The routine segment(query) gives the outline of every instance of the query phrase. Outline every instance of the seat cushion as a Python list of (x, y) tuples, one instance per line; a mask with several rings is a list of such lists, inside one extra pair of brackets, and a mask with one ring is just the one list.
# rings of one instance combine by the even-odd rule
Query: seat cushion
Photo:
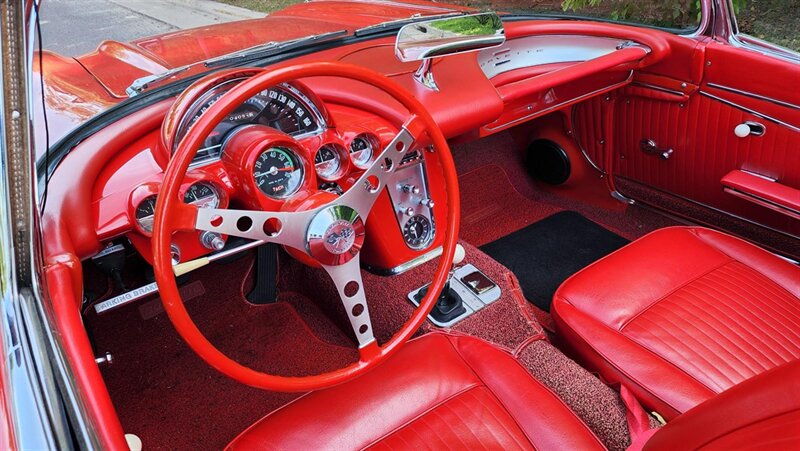
[(670, 418), (731, 387), (756, 375), (800, 358), (800, 268), (743, 240), (705, 228), (673, 227), (651, 233), (575, 274), (560, 287), (554, 298), (553, 313), (560, 338), (585, 365), (597, 370), (610, 382), (622, 382), (629, 386), (647, 406)]
[(594, 434), (561, 400), (535, 379), (509, 354), (487, 343), (471, 337), (432, 333), (410, 342), (385, 363), (355, 380), (329, 389), (311, 393), (270, 414), (246, 430), (229, 445), (229, 449), (453, 449), (605, 449)]

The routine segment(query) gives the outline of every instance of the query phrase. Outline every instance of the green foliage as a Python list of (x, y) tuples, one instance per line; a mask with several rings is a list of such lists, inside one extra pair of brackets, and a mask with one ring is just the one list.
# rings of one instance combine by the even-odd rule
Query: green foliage
[[(636, 0), (562, 0), (562, 10), (583, 14), (596, 15), (600, 13), (614, 20), (629, 21), (673, 28), (687, 28), (697, 23), (700, 17), (701, 0), (650, 0), (646, 1)], [(734, 9), (738, 12), (740, 8), (744, 7), (746, 0), (733, 0)]]
[(445, 31), (449, 31), (467, 36), (478, 36), (493, 35), (497, 30), (502, 28), (502, 23), (496, 15), (479, 15), (477, 16), (470, 16), (436, 20), (429, 24), (430, 27)]

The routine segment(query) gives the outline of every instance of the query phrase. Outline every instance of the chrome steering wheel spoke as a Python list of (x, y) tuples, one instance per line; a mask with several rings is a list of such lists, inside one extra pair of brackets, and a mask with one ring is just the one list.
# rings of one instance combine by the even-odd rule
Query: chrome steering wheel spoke
[(322, 265), (334, 282), (358, 343), (359, 349), (363, 350), (375, 341), (373, 330), (361, 274), (360, 259), (358, 255), (342, 265)]
[(336, 201), (337, 204), (347, 205), (355, 210), (361, 218), (365, 221), (374, 203), (385, 186), (390, 176), (396, 169), (407, 152), (411, 150), (416, 139), (408, 127), (417, 119), (413, 116), (401, 129), (395, 137), (377, 157), (371, 167), (365, 171), (355, 184)]
[(306, 230), (310, 221), (317, 213), (319, 209), (295, 212), (278, 212), (207, 208), (198, 208), (195, 224), (195, 230), (214, 232), (224, 235), (240, 237), (285, 245), (307, 253), (306, 238)]
[(356, 338), (363, 358), (367, 357), (377, 346), (373, 331), (363, 284), (360, 265), (360, 250), (364, 242), (365, 222), (378, 196), (403, 158), (411, 149), (416, 140), (413, 130), (417, 130), (419, 118), (413, 115), (403, 126), (399, 132), (352, 187), (337, 199), (325, 205), (305, 211), (283, 212), (204, 208), (197, 209), (195, 229), (285, 245), (304, 252), (319, 262), (334, 282)]

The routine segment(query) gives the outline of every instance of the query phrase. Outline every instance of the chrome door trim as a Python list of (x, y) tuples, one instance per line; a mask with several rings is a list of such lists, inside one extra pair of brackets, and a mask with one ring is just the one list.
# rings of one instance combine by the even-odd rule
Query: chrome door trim
[(779, 125), (784, 126), (796, 132), (800, 133), (800, 127), (795, 126), (773, 117), (756, 111), (740, 105), (736, 103), (720, 97), (702, 90), (701, 89), (700, 94), (713, 99), (721, 102), (738, 109), (745, 111), (749, 113), (770, 121)]
[(770, 97), (757, 94), (747, 91), (738, 89), (715, 83), (708, 82), (707, 86), (752, 98), (769, 102), (777, 105), (800, 110), (800, 105), (795, 104), (783, 101)]
[[(715, 212), (767, 230), (774, 233), (782, 235), (789, 238), (798, 239), (800, 237), (792, 234), (741, 216), (709, 205), (705, 203), (690, 199), (684, 196), (676, 194), (670, 191), (650, 186), (625, 176), (615, 176), (630, 182), (642, 186), (646, 186), (650, 189), (676, 198), (684, 201), (710, 210)], [(651, 206), (651, 207), (674, 215), (677, 214), (680, 218), (681, 213), (675, 213), (674, 211), (651, 202), (634, 197), (637, 203)], [(703, 221), (697, 222), (707, 226), (714, 225)], [(697, 221), (693, 217), (690, 221)], [(629, 194), (622, 194), (627, 197)]]

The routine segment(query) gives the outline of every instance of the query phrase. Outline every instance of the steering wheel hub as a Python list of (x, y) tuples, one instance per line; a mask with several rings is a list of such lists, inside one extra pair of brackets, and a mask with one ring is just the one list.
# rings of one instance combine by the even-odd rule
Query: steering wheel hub
[(306, 238), (308, 251), (316, 260), (325, 265), (340, 265), (346, 263), (358, 254), (364, 242), (365, 229), (363, 220), (353, 208), (343, 205), (333, 205), (318, 212), (309, 224)]

